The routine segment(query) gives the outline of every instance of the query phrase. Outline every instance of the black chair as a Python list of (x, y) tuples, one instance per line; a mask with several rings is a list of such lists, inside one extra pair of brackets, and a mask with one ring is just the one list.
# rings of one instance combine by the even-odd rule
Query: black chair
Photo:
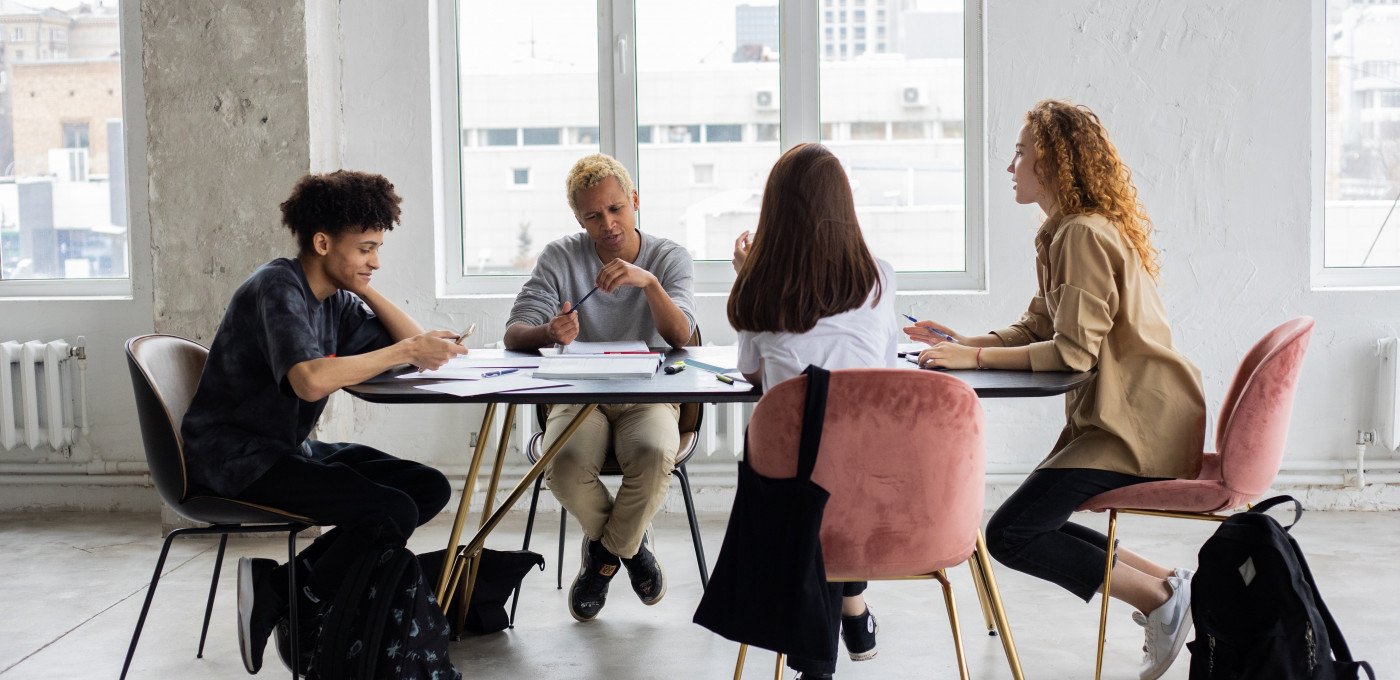
[[(682, 403), (679, 418), (680, 439), (675, 466), (672, 472), (680, 482), (702, 585), (708, 586), (708, 570), (686, 465), (696, 452), (703, 415), (703, 403)], [(539, 429), (532, 437), (524, 453), (532, 465), (540, 459), (544, 452), (543, 440), (548, 411), (547, 405), (537, 405), (536, 416)], [(522, 549), (529, 549), (544, 474), (535, 480)], [(561, 506), (560, 515), (556, 587), (562, 590), (562, 569), (568, 513)], [(613, 451), (609, 449), (599, 475), (620, 476), (622, 471)], [(697, 326), (687, 346), (699, 346), (701, 342), (700, 330)], [(510, 622), (513, 627), (519, 592), (518, 588), (512, 599)]]
[[(287, 532), (289, 561), (295, 559), (297, 533), (316, 523), (311, 519), (262, 505), (202, 494), (191, 489), (187, 479), (180, 425), (192, 400), (208, 354), (207, 348), (184, 338), (168, 335), (152, 334), (131, 338), (125, 346), (150, 475), (165, 504), (184, 518), (211, 526), (174, 529), (165, 538), (146, 597), (133, 634), (120, 677), (126, 677), (173, 539), (178, 536), (219, 534), (221, 538), (215, 562), (201, 633), (197, 658), (202, 656), (225, 549), (230, 534)], [(297, 659), (296, 569), (289, 569), (289, 584), (291, 658)]]

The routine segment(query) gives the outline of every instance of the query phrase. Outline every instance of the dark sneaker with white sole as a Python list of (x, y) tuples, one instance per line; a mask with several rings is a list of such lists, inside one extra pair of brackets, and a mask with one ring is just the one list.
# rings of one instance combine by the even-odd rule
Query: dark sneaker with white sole
[(665, 574), (650, 547), (651, 532), (647, 531), (644, 535), (637, 554), (630, 558), (623, 558), (621, 562), (628, 572), (633, 589), (643, 604), (649, 606), (657, 604), (664, 596), (666, 592)]
[(279, 596), (270, 580), (270, 574), (277, 566), (276, 561), (269, 559), (241, 557), (238, 564), (237, 617), (239, 645), (245, 668), (250, 674), (256, 674), (262, 666), (263, 655), (268, 639), (279, 619), (285, 618), (286, 601)]
[(577, 620), (582, 622), (594, 619), (604, 606), (610, 582), (620, 567), (620, 559), (611, 553), (598, 541), (590, 540), (586, 535), (583, 539), (580, 569), (570, 589), (569, 606), (570, 614)]
[(876, 656), (876, 635), (878, 631), (878, 623), (867, 606), (866, 611), (862, 614), (854, 616), (841, 616), (841, 634), (850, 657), (854, 661), (861, 661), (868, 660)]

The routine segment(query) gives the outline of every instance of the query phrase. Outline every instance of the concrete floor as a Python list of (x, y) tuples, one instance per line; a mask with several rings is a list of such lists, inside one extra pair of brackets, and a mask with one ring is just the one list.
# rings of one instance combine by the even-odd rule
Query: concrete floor
[[(0, 580), (0, 675), (4, 678), (116, 678), (160, 544), (155, 514), (51, 514), (0, 515), (0, 572), (11, 575)], [(536, 547), (549, 559), (548, 571), (527, 576), (515, 630), (454, 643), (452, 658), (466, 678), (730, 678), (737, 647), (690, 622), (701, 592), (683, 514), (664, 514), (657, 519), (657, 548), (671, 582), (664, 602), (645, 608), (632, 595), (624, 578), (615, 581), (609, 604), (597, 621), (580, 625), (567, 615), (564, 591), (555, 590), (553, 554), (557, 513), (542, 513)], [(1400, 669), (1400, 640), (1395, 633), (1400, 594), (1400, 520), (1396, 513), (1309, 513), (1296, 530), (1325, 596), (1357, 656), (1371, 661), (1382, 678)], [(246, 675), (239, 660), (234, 624), (234, 565), (239, 554), (275, 557), (285, 552), (285, 542), (274, 538), (231, 539), (204, 659), (194, 657), (216, 541), (178, 539), (168, 562), (132, 668), (131, 678), (240, 678)], [(839, 678), (902, 678), (957, 677), (946, 614), (935, 581), (874, 583), (867, 595), (881, 622), (880, 656), (859, 664), (841, 660)], [(997, 573), (1026, 673), (1029, 678), (1092, 678), (1097, 610), (1046, 584), (1002, 568)], [(1124, 543), (1169, 564), (1193, 564), (1195, 549), (1214, 525), (1138, 517), (1123, 521)], [(985, 636), (966, 568), (952, 573), (973, 678), (1010, 678), (998, 639)], [(1115, 603), (1111, 616), (1106, 678), (1133, 678), (1142, 640), (1126, 606)], [(451, 518), (444, 515), (419, 531), (410, 546), (422, 552), (445, 544)], [(509, 550), (519, 546), (524, 517), (509, 521), (488, 545)], [(714, 560), (724, 529), (722, 516), (703, 519), (707, 551)], [(772, 678), (772, 654), (751, 653), (746, 678)], [(568, 542), (565, 561), (565, 588), (578, 561), (576, 537)], [(288, 677), (271, 650), (262, 677)], [(1185, 652), (1165, 678), (1186, 679), (1188, 662)], [(1085, 522), (1104, 525), (1103, 516), (1090, 516)]]

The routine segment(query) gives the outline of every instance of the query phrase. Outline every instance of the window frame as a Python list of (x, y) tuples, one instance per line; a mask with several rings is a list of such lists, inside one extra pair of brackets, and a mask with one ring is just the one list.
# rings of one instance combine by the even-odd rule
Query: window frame
[(1326, 3), (1315, 1), (1312, 5), (1311, 57), (1311, 98), (1312, 116), (1311, 137), (1312, 163), (1310, 219), (1309, 230), (1311, 289), (1315, 291), (1329, 290), (1348, 291), (1400, 290), (1400, 267), (1328, 267), (1325, 263), (1327, 124), (1326, 100), (1327, 96), (1327, 25)]
[(132, 300), (138, 279), (142, 286), (149, 287), (149, 251), (150, 245), (147, 198), (143, 191), (147, 184), (145, 107), (140, 49), (124, 49), (129, 44), (141, 45), (140, 3), (121, 3), (118, 10), (118, 30), (120, 50), (118, 65), (119, 87), (122, 94), (122, 151), (125, 164), (127, 276), (120, 278), (24, 279), (0, 279), (0, 302), (64, 300)]
[[(505, 297), (515, 295), (529, 276), (525, 274), (493, 275), (469, 274), (463, 261), (462, 146), (458, 52), (458, 0), (438, 0), (430, 18), (430, 79), (432, 86), (435, 215), (439, 235), (435, 257), (439, 298)], [(987, 274), (985, 90), (985, 9), (983, 0), (964, 0), (964, 271), (898, 271), (897, 284), (901, 293), (986, 292)], [(639, 154), (635, 65), (635, 3), (642, 0), (597, 0), (598, 32), (599, 146), (637, 177)], [(820, 94), (823, 36), (819, 29), (823, 10), (832, 5), (796, 0), (779, 0), (780, 61), (779, 66), (779, 146), (783, 151), (801, 142), (820, 140)], [(694, 264), (696, 294), (728, 293), (735, 274), (729, 260), (697, 260)]]

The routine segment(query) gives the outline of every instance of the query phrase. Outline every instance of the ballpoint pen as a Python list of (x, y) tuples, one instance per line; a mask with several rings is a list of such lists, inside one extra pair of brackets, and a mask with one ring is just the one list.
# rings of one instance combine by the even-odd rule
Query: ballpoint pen
[[(926, 326), (919, 326), (919, 327), (945, 339), (947, 341), (957, 343), (958, 341), (950, 335), (936, 329)], [(900, 314), (917, 326), (919, 320), (907, 314)]]
[(496, 377), (516, 372), (520, 369), (514, 368), (507, 368), (505, 369), (496, 370), (482, 373), (482, 378)]
[(576, 312), (579, 306), (598, 290), (598, 286), (596, 286), (586, 294), (578, 302), (573, 304), (568, 312), (571, 313)]

